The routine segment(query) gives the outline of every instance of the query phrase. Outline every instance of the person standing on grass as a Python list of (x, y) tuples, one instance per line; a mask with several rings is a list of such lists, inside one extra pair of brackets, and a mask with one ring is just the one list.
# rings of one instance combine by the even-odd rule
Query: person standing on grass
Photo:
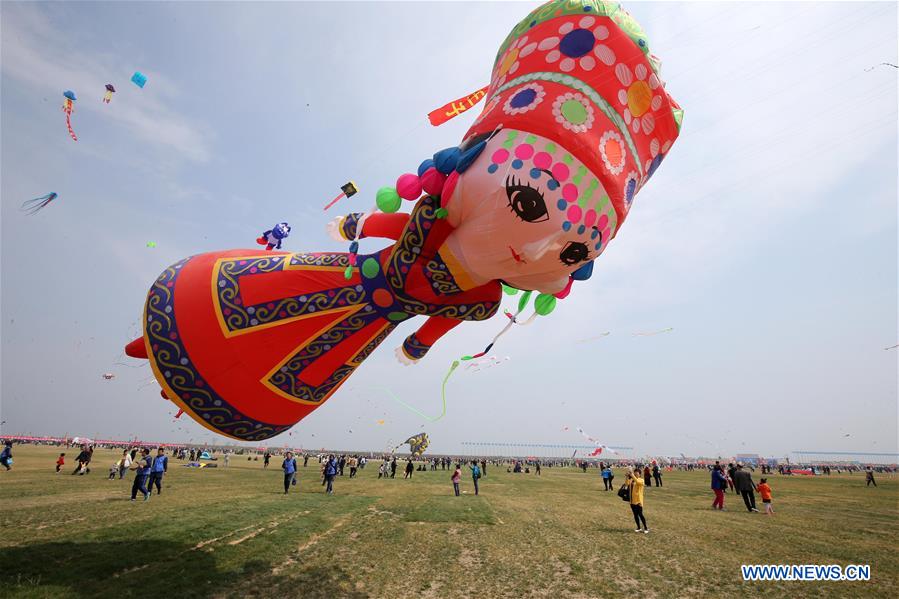
[(60, 453), (60, 454), (56, 462), (56, 473), (58, 474), (65, 463), (65, 453)]
[(330, 455), (324, 469), (324, 473), (326, 485), (326, 494), (333, 494), (333, 483), (338, 471), (338, 466), (334, 455)]
[(712, 505), (712, 509), (724, 510), (724, 491), (727, 486), (727, 480), (720, 465), (716, 464), (712, 470), (711, 477), (711, 488), (714, 492), (715, 498)]
[(655, 487), (662, 487), (662, 476), (661, 471), (657, 463), (653, 463), (652, 474), (655, 481)]
[(303, 457), (303, 467), (306, 468), (308, 463), (309, 457), (309, 455), (308, 454), (304, 454)]
[(411, 458), (407, 460), (407, 462), (404, 474), (404, 479), (408, 478), (411, 479), (413, 474), (414, 469), (413, 464)]
[(631, 468), (628, 469), (626, 483), (628, 487), (629, 495), (629, 502), (635, 522), (637, 527), (635, 532), (642, 532), (647, 535), (649, 531), (643, 511), (645, 480), (645, 476), (641, 478), (641, 474), (639, 466), (636, 471)]
[(643, 469), (643, 473), (644, 483), (645, 487), (651, 487), (651, 473), (650, 469), (647, 464)]
[(288, 494), (290, 486), (296, 484), (296, 479), (297, 465), (292, 453), (291, 452), (287, 452), (282, 463), (282, 469), (284, 473), (284, 494)]
[(758, 512), (756, 505), (754, 493), (755, 485), (751, 478), (751, 474), (744, 468), (742, 463), (738, 463), (734, 477), (734, 484), (735, 488), (742, 496), (748, 512)]
[(135, 476), (132, 487), (131, 501), (135, 501), (138, 490), (144, 495), (144, 502), (150, 499), (150, 491), (147, 489), (146, 482), (152, 466), (152, 461), (149, 455), (150, 453), (149, 449), (142, 449), (140, 458), (132, 463), (132, 467), (135, 471)]
[(167, 471), (167, 466), (168, 458), (164, 455), (165, 449), (161, 447), (158, 450), (157, 455), (153, 459), (149, 479), (148, 487), (151, 492), (155, 482), (155, 484), (157, 491), (157, 495), (161, 494), (161, 486), (163, 476)]
[(611, 472), (609, 466), (604, 466), (601, 471), (601, 474), (604, 485), (604, 490), (607, 491), (612, 488), (610, 477)]
[(479, 489), (478, 482), (481, 477), (481, 471), (477, 461), (473, 460), (471, 463), (470, 469), (472, 474), (473, 483), (476, 497), (479, 493)]
[(11, 470), (12, 454), (12, 441), (5, 441), (3, 449), (0, 453), (0, 464), (5, 467), (7, 471)]
[(773, 515), (774, 511), (772, 505), (772, 495), (770, 486), (767, 483), (767, 478), (760, 478), (760, 484), (756, 487), (762, 497), (762, 501), (766, 510), (766, 515)]
[(537, 476), (541, 476), (541, 464), (539, 460), (535, 462), (535, 473)]
[(455, 469), (451, 477), (452, 482), (455, 496), (460, 496), (461, 469), (460, 465), (457, 463)]
[(130, 468), (132, 463), (132, 459), (130, 454), (127, 449), (123, 451), (123, 455), (119, 462), (119, 480), (123, 479), (125, 474)]
[(482, 459), (481, 462), (481, 475), (486, 478), (487, 472), (487, 463), (486, 459)]
[(390, 477), (391, 479), (395, 478), (397, 467), (396, 457), (394, 455), (391, 459), (390, 466)]
[(736, 468), (734, 464), (730, 463), (727, 469), (727, 482), (731, 491), (735, 490), (735, 480)]
[(358, 464), (358, 460), (355, 456), (351, 456), (348, 461), (348, 465), (350, 470), (349, 478), (355, 478), (357, 472)]
[(874, 478), (874, 472), (872, 467), (868, 466), (866, 469), (866, 488), (872, 484), (876, 487), (878, 487)]

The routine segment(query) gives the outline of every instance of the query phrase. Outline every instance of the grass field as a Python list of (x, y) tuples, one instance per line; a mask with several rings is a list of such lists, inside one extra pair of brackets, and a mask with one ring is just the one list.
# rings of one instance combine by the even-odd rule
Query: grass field
[[(316, 467), (300, 468), (299, 486), (284, 496), (278, 457), (267, 472), (256, 462), (232, 458), (230, 469), (188, 469), (171, 460), (162, 496), (130, 503), (131, 479), (108, 481), (105, 472), (119, 453), (97, 450), (90, 476), (54, 475), (56, 448), (15, 447), (13, 471), (0, 473), (0, 596), (5, 597), (404, 597), (699, 597), (741, 594), (792, 597), (894, 597), (899, 576), (897, 508), (899, 504), (899, 481), (880, 475), (877, 488), (865, 488), (862, 474), (811, 478), (770, 476), (777, 515), (748, 514), (729, 492), (726, 513), (709, 510), (712, 498), (706, 473), (666, 473), (663, 488), (648, 489), (644, 506), (651, 534), (635, 534), (629, 507), (612, 492), (604, 493), (596, 471), (545, 468), (542, 478), (489, 467), (478, 498), (473, 496), (469, 477), (463, 477), (464, 496), (453, 498), (448, 472), (416, 472), (412, 480), (377, 480), (377, 463), (370, 463), (357, 479), (337, 478), (334, 497), (323, 494)], [(742, 582), (740, 564), (871, 564), (871, 582)]]

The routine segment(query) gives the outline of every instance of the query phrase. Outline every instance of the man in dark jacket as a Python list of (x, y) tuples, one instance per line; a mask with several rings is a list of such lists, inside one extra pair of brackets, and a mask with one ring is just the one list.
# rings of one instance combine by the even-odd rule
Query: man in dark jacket
[(81, 451), (78, 455), (75, 460), (76, 465), (72, 475), (79, 474), (81, 471), (83, 465), (86, 472), (90, 473), (89, 472), (88, 466), (90, 462), (92, 457), (86, 445), (83, 445)]
[(754, 494), (755, 485), (751, 478), (751, 474), (745, 469), (742, 463), (738, 463), (736, 470), (733, 476), (735, 489), (742, 495), (745, 504), (749, 512), (757, 512)]
[(657, 463), (653, 463), (652, 474), (655, 481), (655, 487), (662, 487), (661, 473), (660, 469)]
[(338, 470), (338, 466), (337, 461), (333, 455), (330, 455), (324, 470), (324, 474), (326, 485), (326, 494), (333, 494), (333, 482)]
[(145, 502), (150, 499), (150, 493), (146, 486), (147, 478), (152, 467), (152, 460), (149, 455), (150, 450), (145, 448), (141, 450), (141, 454), (138, 460), (132, 464), (132, 468), (135, 469), (135, 476), (132, 488), (132, 494), (131, 501), (135, 501), (138, 490), (143, 493)]
[(153, 459), (149, 477), (148, 489), (152, 492), (154, 482), (157, 489), (157, 494), (161, 494), (161, 483), (164, 475), (167, 471), (167, 456), (164, 455), (164, 448), (160, 447), (157, 454)]

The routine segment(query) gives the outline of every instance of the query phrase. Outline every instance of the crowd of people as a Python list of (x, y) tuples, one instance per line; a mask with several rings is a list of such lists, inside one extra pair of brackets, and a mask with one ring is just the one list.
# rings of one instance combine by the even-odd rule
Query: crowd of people
[[(414, 459), (382, 454), (377, 479), (394, 479), (399, 468), (398, 460), (404, 460), (402, 479), (411, 480), (415, 472), (448, 470), (454, 496), (461, 496), (463, 469), (467, 469), (471, 478), (474, 495), (480, 495), (480, 481), (487, 476), (488, 464), (497, 467), (505, 465), (507, 473), (541, 475), (543, 467), (566, 467), (575, 466), (585, 473), (594, 467), (598, 470), (605, 492), (614, 490), (615, 468), (625, 468), (625, 481), (617, 493), (629, 506), (636, 526), (635, 532), (649, 534), (644, 505), (647, 487), (663, 487), (663, 475), (666, 470), (678, 469), (688, 471), (703, 469), (709, 471), (713, 500), (711, 506), (713, 510), (724, 511), (726, 495), (729, 491), (740, 496), (748, 513), (759, 513), (755, 493), (759, 494), (767, 515), (774, 515), (772, 489), (767, 476), (762, 476), (757, 484), (753, 479), (754, 465), (736, 461), (724, 465), (717, 461), (713, 464), (685, 463), (660, 465), (655, 459), (645, 464), (627, 460), (606, 461), (563, 459), (475, 459), (438, 456)], [(157, 447), (154, 456), (148, 447), (123, 447), (121, 457), (110, 466), (108, 476), (110, 480), (122, 480), (129, 471), (134, 471), (130, 500), (135, 502), (139, 494), (148, 502), (155, 487), (157, 496), (162, 493), (164, 478), (169, 466), (165, 447)], [(304, 469), (312, 457), (318, 461), (321, 486), (328, 495), (334, 494), (334, 482), (348, 471), (348, 479), (354, 479), (370, 460), (362, 454), (313, 454), (284, 451), (282, 462), (284, 495), (298, 485), (298, 458), (302, 457)], [(774, 470), (781, 475), (830, 475), (834, 469), (836, 473), (864, 471), (866, 486), (877, 486), (875, 472), (894, 472), (896, 467), (882, 466), (832, 465), (810, 466), (784, 464), (775, 466), (764, 463), (758, 466), (762, 475), (773, 474)], [(95, 445), (82, 444), (73, 462), (74, 467), (70, 475), (90, 475)], [(218, 460), (206, 447), (174, 447), (172, 458), (184, 461)], [(12, 442), (5, 439), (0, 457), (0, 463), (8, 472), (13, 466)], [(55, 465), (57, 474), (65, 471), (67, 452), (60, 452)], [(262, 454), (262, 468), (267, 469), (275, 453), (266, 449)], [(226, 448), (222, 453), (222, 462), (227, 468), (234, 451)], [(259, 460), (259, 454), (246, 456), (248, 460)]]

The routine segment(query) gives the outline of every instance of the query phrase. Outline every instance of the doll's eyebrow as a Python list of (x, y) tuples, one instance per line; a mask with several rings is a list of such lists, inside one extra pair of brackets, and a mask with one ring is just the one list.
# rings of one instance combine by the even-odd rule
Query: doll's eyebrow
[(557, 185), (559, 182), (554, 176), (552, 172), (546, 169), (539, 169), (540, 171), (545, 173), (549, 175), (549, 176), (552, 180), (556, 181)]

